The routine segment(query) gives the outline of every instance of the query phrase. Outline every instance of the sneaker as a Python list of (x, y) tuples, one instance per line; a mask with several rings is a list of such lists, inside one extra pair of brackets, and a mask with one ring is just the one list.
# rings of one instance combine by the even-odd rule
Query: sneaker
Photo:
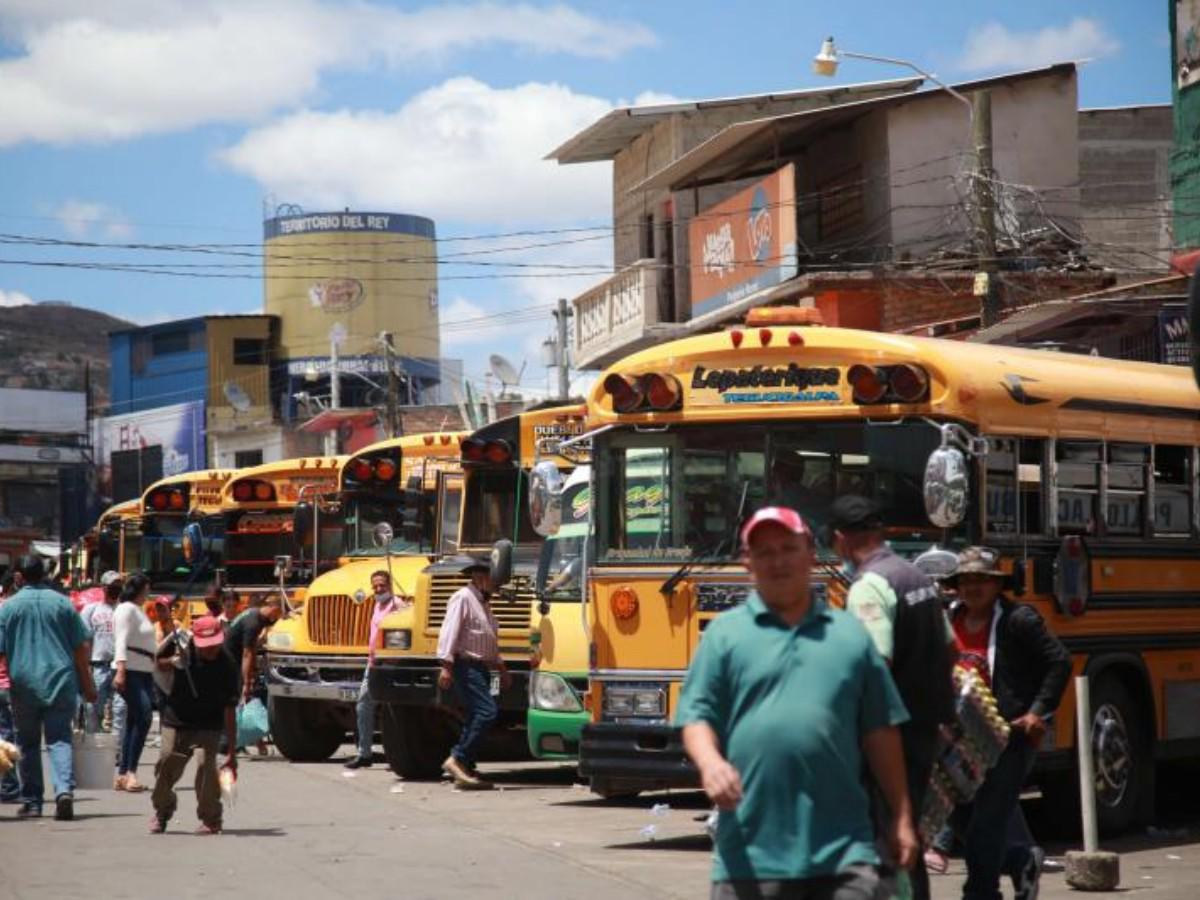
[(57, 797), (55, 803), (55, 813), (54, 818), (59, 821), (72, 821), (74, 817), (73, 806), (73, 798), (71, 794), (64, 793)]
[(149, 828), (149, 834), (161, 834), (166, 833), (168, 821), (169, 820), (156, 815), (152, 817)]
[(1027, 862), (1013, 882), (1014, 890), (1014, 900), (1037, 900), (1040, 886), (1040, 878), (1045, 859), (1045, 853), (1042, 848), (1035, 846), (1031, 848)]
[(372, 759), (369, 757), (356, 756), (344, 764), (344, 768), (354, 770), (362, 768), (367, 768), (372, 766)]
[(194, 832), (197, 835), (219, 835), (222, 831), (222, 826), (220, 823), (212, 824), (203, 823), (196, 828)]
[(42, 806), (39, 804), (33, 804), (27, 802), (18, 809), (15, 816), (20, 819), (37, 818), (42, 816)]
[(456, 786), (462, 789), (480, 789), (483, 785), (488, 784), (472, 773), (468, 767), (451, 755), (442, 763), (442, 771), (451, 777)]

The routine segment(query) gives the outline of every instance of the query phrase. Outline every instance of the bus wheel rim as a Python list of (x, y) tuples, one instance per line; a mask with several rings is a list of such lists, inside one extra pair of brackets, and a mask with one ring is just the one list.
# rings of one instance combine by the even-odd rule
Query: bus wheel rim
[(1103, 704), (1096, 710), (1093, 721), (1093, 748), (1095, 760), (1095, 777), (1097, 798), (1101, 805), (1111, 808), (1120, 805), (1129, 788), (1133, 767), (1133, 753), (1126, 723), (1119, 709), (1111, 704)]

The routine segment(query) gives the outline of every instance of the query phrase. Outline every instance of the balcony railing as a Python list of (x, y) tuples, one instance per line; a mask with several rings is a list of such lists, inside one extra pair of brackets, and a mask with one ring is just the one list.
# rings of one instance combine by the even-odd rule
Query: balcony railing
[(630, 349), (645, 336), (648, 328), (659, 323), (659, 263), (652, 259), (641, 259), (624, 268), (605, 281), (575, 298), (574, 335), (576, 365), (582, 369), (604, 365), (611, 354)]

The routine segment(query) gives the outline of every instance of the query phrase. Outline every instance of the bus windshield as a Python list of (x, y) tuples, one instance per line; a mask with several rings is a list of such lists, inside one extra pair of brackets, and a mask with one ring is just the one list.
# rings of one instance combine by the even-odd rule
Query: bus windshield
[[(197, 579), (221, 565), (220, 558), (210, 556), (196, 569), (184, 559), (182, 537), (187, 520), (180, 516), (159, 516), (145, 516), (143, 521), (140, 545), (140, 560), (142, 569), (155, 587), (165, 589), (169, 586), (193, 585)], [(204, 522), (205, 536), (221, 540), (224, 536), (224, 526), (219, 516)], [(127, 537), (126, 558), (131, 559), (136, 546), (130, 544)]]
[(432, 491), (426, 491), (424, 509), (418, 519), (420, 530), (419, 540), (414, 540), (412, 535), (404, 535), (404, 498), (393, 496), (375, 496), (364, 494), (353, 494), (346, 497), (345, 504), (345, 532), (347, 554), (355, 556), (383, 556), (384, 548), (375, 546), (374, 529), (381, 523), (388, 523), (394, 530), (389, 552), (400, 555), (425, 553), (431, 550), (432, 527), (425, 519), (431, 519), (435, 497)]
[(686, 426), (654, 434), (613, 433), (598, 443), (595, 459), (597, 467), (599, 564), (642, 560), (683, 560), (698, 556), (730, 561), (738, 556), (737, 528), (756, 509), (770, 504), (796, 508), (819, 537), (835, 497), (852, 492), (870, 497), (881, 506), (890, 542), (925, 545), (943, 536), (925, 517), (922, 484), (927, 455), (940, 444), (938, 432), (926, 422), (908, 420), (894, 423), (807, 422), (770, 425), (742, 422), (736, 425)]
[(461, 529), (463, 547), (490, 545), (499, 539), (506, 538), (517, 544), (534, 544), (541, 541), (530, 522), (526, 499), (528, 494), (527, 475), (524, 470), (507, 468), (501, 469), (478, 468), (467, 476), (466, 498)]
[(546, 538), (541, 551), (537, 581), (541, 599), (553, 601), (578, 601), (582, 599), (583, 551), (587, 537), (590, 506), (590, 489), (587, 467), (581, 467), (573, 475), (563, 491), (561, 525), (556, 533)]

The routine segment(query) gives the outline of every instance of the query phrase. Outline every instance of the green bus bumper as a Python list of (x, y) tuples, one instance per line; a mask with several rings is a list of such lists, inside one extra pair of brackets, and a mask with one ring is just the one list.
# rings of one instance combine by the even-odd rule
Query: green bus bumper
[(535, 758), (549, 760), (574, 760), (578, 758), (580, 737), (583, 727), (591, 720), (587, 711), (571, 712), (557, 712), (531, 709), (527, 713), (527, 734), (530, 751)]

